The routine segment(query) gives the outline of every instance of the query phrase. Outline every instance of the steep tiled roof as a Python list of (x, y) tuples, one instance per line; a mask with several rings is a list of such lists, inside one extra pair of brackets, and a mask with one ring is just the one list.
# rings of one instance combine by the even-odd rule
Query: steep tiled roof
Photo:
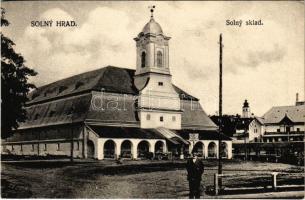
[(297, 106), (282, 106), (272, 107), (269, 111), (264, 114), (262, 118), (263, 118), (265, 124), (275, 123), (279, 123), (285, 116), (286, 115), (292, 121), (296, 123), (298, 123), (305, 122), (305, 105), (299, 105)]
[(202, 108), (199, 102), (197, 101), (182, 100), (181, 103), (181, 107), (183, 112), (182, 115), (182, 128), (185, 129), (191, 128), (201, 130), (199, 129), (210, 130), (216, 130), (217, 128), (213, 121), (211, 120)]
[(40, 104), (30, 106), (25, 108), (27, 113), (27, 117), (26, 121), (19, 124), (19, 129), (33, 128), (38, 127), (53, 125), (57, 125), (70, 123), (83, 122), (86, 118), (86, 116), (90, 106), (91, 96), (93, 96), (89, 93), (81, 95), (74, 96), (52, 101)]
[[(40, 87), (30, 93), (29, 96), (30, 101), (27, 102), (28, 105), (53, 99), (57, 99), (66, 96), (68, 96), (88, 91), (101, 91), (118, 93), (125, 94), (139, 94), (134, 84), (134, 76), (135, 70), (132, 69), (122, 68), (111, 66), (106, 66), (106, 67), (91, 71), (80, 74), (57, 81)], [(178, 92), (181, 99), (189, 99), (198, 100), (198, 99), (190, 95), (179, 88), (177, 86), (173, 85), (176, 91)]]
[[(26, 106), (26, 110), (28, 118), (25, 122), (21, 123), (19, 129), (22, 129), (61, 124), (76, 122), (99, 122), (115, 124), (123, 126), (139, 127), (139, 118), (135, 103), (133, 96), (139, 94), (134, 85), (134, 70), (109, 66), (108, 67), (73, 76), (38, 88), (29, 95), (30, 99)], [(189, 128), (203, 130), (215, 130), (216, 126), (206, 114), (200, 105), (198, 99), (188, 94), (179, 88), (175, 86), (174, 87), (182, 100), (182, 128)], [(107, 92), (108, 97), (103, 99), (103, 105), (108, 105), (109, 102), (113, 101), (113, 98), (108, 98), (110, 94), (117, 95), (116, 104), (116, 109), (93, 109), (92, 103), (95, 93), (100, 94), (94, 91), (102, 91)], [(129, 98), (122, 98), (126, 93)]]

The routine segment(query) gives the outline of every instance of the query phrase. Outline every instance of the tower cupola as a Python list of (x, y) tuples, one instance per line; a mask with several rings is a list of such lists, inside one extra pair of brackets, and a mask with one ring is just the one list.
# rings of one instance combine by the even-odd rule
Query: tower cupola
[(242, 118), (250, 118), (251, 116), (249, 104), (247, 100), (245, 100), (243, 104), (242, 111)]
[(168, 42), (170, 37), (165, 36), (161, 27), (159, 23), (156, 22), (153, 15), (154, 7), (150, 10), (151, 12), (151, 16), (149, 22), (145, 24), (142, 30), (137, 36), (134, 40), (136, 41), (137, 53), (137, 64), (136, 75), (140, 75), (148, 73), (157, 73), (170, 75), (169, 64), (169, 51)]

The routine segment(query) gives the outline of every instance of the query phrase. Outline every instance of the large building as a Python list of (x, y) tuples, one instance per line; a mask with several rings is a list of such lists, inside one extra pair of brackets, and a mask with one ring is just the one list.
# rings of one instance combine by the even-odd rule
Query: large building
[[(155, 155), (159, 153), (169, 153), (181, 157), (191, 151), (197, 151), (203, 158), (215, 158), (219, 157), (217, 127), (205, 113), (196, 97), (192, 96), (173, 84), (169, 63), (169, 37), (164, 34), (160, 25), (152, 17), (135, 39), (137, 56), (135, 70), (110, 66), (70, 77), (38, 88), (29, 94), (29, 100), (25, 106), (28, 118), (15, 132), (13, 136), (2, 143), (2, 152), (11, 154), (24, 155), (55, 155), (102, 159), (122, 157), (136, 159), (145, 157), (149, 153)], [(222, 135), (223, 146), (224, 150), (221, 155), (228, 158), (232, 158), (232, 143), (230, 138)]]
[(305, 133), (305, 107), (304, 102), (298, 100), (298, 93), (296, 96), (296, 101), (295, 105), (287, 106), (279, 106), (273, 107), (268, 111), (264, 114), (262, 118), (264, 123), (264, 133), (261, 139), (264, 142), (277, 142), (304, 141), (305, 136), (304, 131)]

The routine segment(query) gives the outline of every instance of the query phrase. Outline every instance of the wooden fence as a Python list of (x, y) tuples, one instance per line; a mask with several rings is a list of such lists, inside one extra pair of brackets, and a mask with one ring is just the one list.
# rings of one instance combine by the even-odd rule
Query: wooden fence
[[(215, 195), (219, 195), (220, 191), (224, 192), (224, 191), (229, 188), (223, 186), (222, 184), (225, 178), (226, 179), (231, 179), (242, 178), (250, 180), (252, 178), (264, 178), (263, 184), (261, 186), (264, 188), (271, 187), (273, 192), (274, 191), (278, 191), (277, 190), (279, 186), (278, 178), (280, 175), (282, 183), (285, 176), (286, 180), (284, 181), (286, 186), (290, 184), (291, 186), (291, 181), (290, 181), (292, 177), (296, 177), (300, 179), (302, 179), (299, 184), (298, 186), (303, 186), (304, 188), (304, 173), (295, 173), (275, 172), (246, 172), (248, 173), (243, 173), (239, 174), (235, 173), (229, 174), (214, 174), (214, 189)], [(230, 184), (230, 189), (234, 188), (234, 184)], [(246, 188), (248, 187), (243, 187), (244, 190), (248, 189)]]

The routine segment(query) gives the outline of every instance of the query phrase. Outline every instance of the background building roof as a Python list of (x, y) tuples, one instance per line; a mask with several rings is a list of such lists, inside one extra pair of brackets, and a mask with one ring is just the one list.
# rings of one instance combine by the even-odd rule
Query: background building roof
[(305, 121), (305, 105), (299, 105), (295, 106), (281, 106), (273, 107), (267, 112), (263, 115), (263, 119), (265, 124), (269, 124), (278, 123), (287, 115), (287, 116), (292, 122), (297, 123), (304, 123)]

